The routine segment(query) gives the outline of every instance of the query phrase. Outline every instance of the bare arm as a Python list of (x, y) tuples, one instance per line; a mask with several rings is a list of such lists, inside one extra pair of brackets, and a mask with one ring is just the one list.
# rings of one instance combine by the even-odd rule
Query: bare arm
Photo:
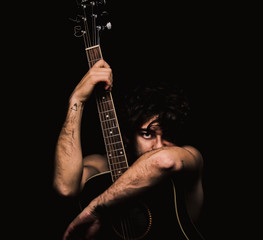
[(103, 193), (96, 198), (71, 222), (66, 231), (64, 236), (64, 240), (69, 239), (74, 234), (76, 229), (81, 226), (86, 225), (85, 239), (92, 239), (92, 237), (100, 229), (100, 224), (99, 215), (96, 210), (101, 206), (108, 208), (113, 207), (126, 200), (141, 193), (154, 186), (165, 178), (179, 171), (183, 171), (186, 173), (196, 174), (198, 175), (202, 168), (202, 156), (197, 150), (191, 147), (179, 148), (181, 147), (164, 147), (147, 153), (143, 155), (115, 182)]
[[(59, 136), (56, 147), (55, 155), (54, 178), (53, 184), (55, 189), (61, 194), (67, 196), (73, 196), (77, 194), (81, 191), (82, 183), (82, 178), (84, 165), (81, 146), (81, 122), (84, 105), (89, 98), (96, 84), (100, 82), (105, 82), (105, 89), (109, 89), (112, 84), (112, 73), (110, 67), (104, 60), (100, 60), (92, 67), (82, 79), (71, 94), (69, 101), (69, 105), (67, 115)], [(84, 177), (88, 177), (87, 173)]]
[(108, 207), (114, 206), (126, 199), (141, 193), (154, 186), (165, 178), (179, 171), (183, 171), (186, 174), (194, 175), (198, 176), (202, 168), (202, 156), (197, 150), (189, 146), (184, 148), (173, 146), (175, 147), (165, 147), (148, 152), (140, 157), (123, 175), (102, 194), (95, 199), (90, 205), (94, 204), (94, 207), (102, 205)]

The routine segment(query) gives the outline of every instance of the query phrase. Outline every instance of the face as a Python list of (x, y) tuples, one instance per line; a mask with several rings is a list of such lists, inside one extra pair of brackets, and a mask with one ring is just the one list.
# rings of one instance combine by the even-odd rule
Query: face
[[(152, 123), (153, 121), (157, 119), (158, 116), (155, 116), (145, 123), (144, 123), (136, 134), (135, 137), (135, 149), (137, 157), (138, 157), (147, 152), (153, 150), (166, 146), (174, 146), (175, 144), (164, 139), (163, 138), (163, 134), (161, 129), (158, 124), (158, 122)], [(150, 132), (147, 128), (151, 123), (150, 130)]]

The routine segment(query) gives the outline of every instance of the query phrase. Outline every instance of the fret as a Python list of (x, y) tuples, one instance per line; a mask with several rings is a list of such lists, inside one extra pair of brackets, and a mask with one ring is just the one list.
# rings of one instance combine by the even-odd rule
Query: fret
[(93, 46), (89, 48), (87, 48), (85, 49), (88, 60), (89, 66), (93, 66), (95, 63), (101, 59), (102, 59), (102, 57), (99, 45), (95, 45), (97, 46)]
[[(101, 111), (100, 113), (102, 114), (106, 113), (107, 114), (113, 114), (114, 112), (114, 109), (108, 109), (110, 110)], [(114, 114), (114, 115), (115, 115), (116, 114)]]
[(88, 63), (92, 63), (94, 66), (95, 63), (101, 59), (102, 58), (96, 58), (98, 59), (88, 60)]
[[(123, 142), (121, 141), (117, 141), (119, 142), (115, 142), (112, 144), (118, 144)], [(111, 143), (106, 144), (109, 145), (111, 145)]]
[[(102, 103), (106, 103), (104, 104), (111, 103), (112, 103), (112, 100), (108, 99), (106, 99), (102, 97), (101, 102)], [(109, 105), (112, 107), (114, 106)]]
[[(123, 162), (111, 163), (110, 164), (112, 167), (117, 166), (121, 166), (122, 168), (126, 167), (126, 161), (121, 161)], [(124, 165), (124, 166), (123, 167), (123, 165)]]
[(112, 177), (113, 181), (115, 181), (128, 169), (121, 169), (123, 170), (113, 171), (112, 173)]
[(115, 118), (110, 118), (112, 119), (102, 120), (102, 122), (107, 122), (113, 124), (113, 127), (116, 127), (117, 123), (116, 125), (116, 122)]
[(107, 130), (111, 131), (111, 130), (119, 132), (119, 130), (117, 126), (113, 126), (115, 127), (104, 128), (105, 131), (109, 131)]
[(114, 171), (119, 169), (123, 169), (127, 168), (127, 162), (126, 161), (122, 161), (124, 162), (110, 164), (110, 167), (113, 172), (114, 169)]
[(114, 109), (112, 105), (112, 103), (109, 99), (109, 101), (101, 102), (99, 102), (100, 109), (113, 110)]
[(113, 174), (118, 175), (116, 174), (120, 174), (126, 171), (128, 169), (125, 167), (123, 168), (118, 168), (113, 170)]
[(118, 177), (122, 175), (127, 169), (126, 167), (124, 168), (114, 169), (112, 175), (114, 176), (118, 176)]
[(109, 143), (111, 142), (118, 143), (116, 142), (121, 142), (121, 138), (119, 134), (118, 134), (114, 136), (105, 136), (105, 138)]
[(108, 100), (103, 102), (101, 98), (102, 97), (100, 96), (97, 97), (101, 97), (98, 99), (98, 103), (99, 111), (102, 112), (106, 110), (106, 111), (109, 110), (114, 110), (114, 109), (113, 105), (112, 100)]
[(120, 156), (124, 154), (123, 148), (118, 148), (120, 149), (116, 149), (114, 150), (108, 151), (108, 157), (111, 158), (115, 156), (119, 156), (118, 155)]
[(116, 118), (116, 116), (114, 110), (109, 110), (101, 112), (100, 113), (102, 121), (112, 120)]
[(104, 90), (99, 92), (100, 94), (100, 99), (101, 103), (113, 102), (112, 101), (112, 99), (109, 91), (107, 91)]
[(103, 129), (104, 133), (105, 138), (106, 137), (113, 136), (119, 134), (120, 134), (119, 131), (120, 130), (116, 127), (113, 127), (109, 128), (105, 128)]
[(107, 151), (111, 151), (112, 147), (114, 149), (117, 149), (118, 147), (118, 149), (123, 147), (122, 143), (120, 140), (119, 142), (111, 143), (107, 143), (105, 144), (107, 149)]
[(126, 160), (125, 157), (125, 155), (123, 154), (119, 155), (112, 155), (108, 157), (111, 159), (111, 163), (114, 164), (120, 162), (124, 160)]

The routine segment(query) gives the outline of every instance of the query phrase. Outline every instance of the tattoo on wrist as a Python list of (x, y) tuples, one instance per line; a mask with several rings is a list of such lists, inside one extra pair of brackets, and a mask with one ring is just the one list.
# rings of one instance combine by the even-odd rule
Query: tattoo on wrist
[(78, 105), (77, 107), (77, 103), (76, 102), (73, 106), (72, 108), (71, 106), (71, 110), (77, 111)]

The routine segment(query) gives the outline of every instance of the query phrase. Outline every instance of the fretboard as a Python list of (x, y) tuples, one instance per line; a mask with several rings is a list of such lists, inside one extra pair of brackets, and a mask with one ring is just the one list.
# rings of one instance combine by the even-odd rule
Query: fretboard
[[(97, 87), (95, 90), (97, 106), (104, 140), (106, 152), (110, 169), (113, 182), (117, 180), (128, 168), (128, 164), (124, 146), (122, 139), (117, 117), (112, 96), (111, 92), (107, 91), (102, 88)], [(92, 67), (98, 60), (102, 59), (101, 49), (99, 45), (97, 45), (86, 49), (87, 58), (88, 58), (89, 67)]]

